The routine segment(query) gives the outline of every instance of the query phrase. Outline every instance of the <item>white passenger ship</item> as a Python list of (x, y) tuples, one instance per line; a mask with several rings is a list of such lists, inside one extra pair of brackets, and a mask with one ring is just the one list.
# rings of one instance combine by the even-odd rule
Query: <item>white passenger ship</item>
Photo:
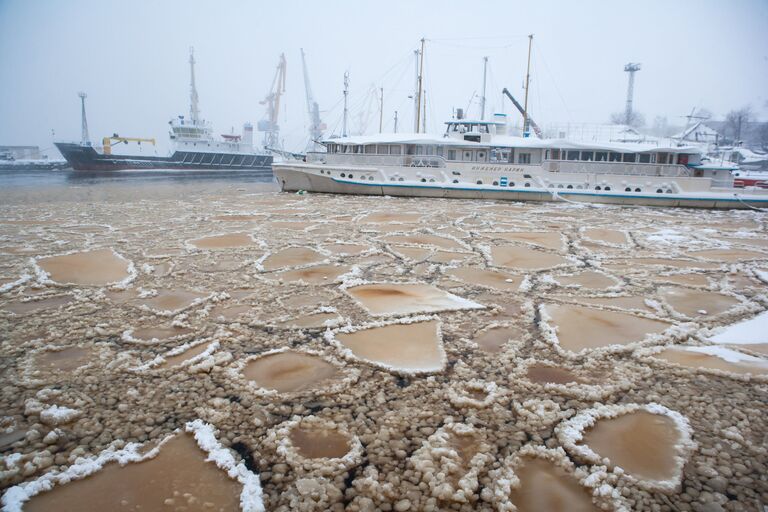
[(492, 121), (458, 119), (447, 122), (447, 129), (443, 137), (424, 134), (382, 134), (374, 136), (356, 136), (324, 140), (327, 152), (308, 153), (304, 161), (287, 161), (273, 164), (273, 171), (284, 191), (423, 197), (493, 199), (521, 201), (562, 201), (729, 209), (768, 208), (768, 190), (733, 187), (732, 168), (703, 162), (699, 148), (633, 143), (584, 143), (558, 139), (541, 139), (507, 135), (505, 117), (497, 114)]

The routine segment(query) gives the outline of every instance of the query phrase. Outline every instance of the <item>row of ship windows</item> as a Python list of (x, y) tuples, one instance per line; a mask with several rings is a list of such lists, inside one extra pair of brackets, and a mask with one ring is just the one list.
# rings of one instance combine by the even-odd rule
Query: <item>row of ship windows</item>
[[(569, 189), (584, 189), (583, 185), (575, 185), (569, 184), (565, 185), (561, 184), (555, 185), (551, 184), (548, 188)], [(596, 185), (593, 190), (600, 191), (610, 191), (612, 190), (610, 186), (604, 186)], [(641, 187), (625, 187), (624, 192), (642, 192)], [(655, 193), (672, 193), (672, 190), (668, 188), (666, 189), (658, 188)], [(435, 182), (435, 178), (421, 178), (420, 182), (428, 182), (432, 183)], [(353, 174), (340, 173), (340, 177), (354, 179)], [(362, 176), (358, 179), (373, 181), (374, 180), (373, 176)], [(404, 177), (391, 177), (389, 181), (404, 181)], [(515, 182), (508, 182), (507, 187), (515, 187)], [(499, 181), (493, 181), (491, 186), (499, 186)], [(528, 188), (532, 185), (528, 182), (524, 182), (524, 187)], [(477, 180), (476, 185), (483, 185), (483, 180)], [(451, 181), (454, 184), (458, 184), (459, 180), (455, 179)], [(325, 175), (326, 171), (321, 170), (320, 173)], [(331, 171), (327, 171), (327, 174), (330, 175)]]

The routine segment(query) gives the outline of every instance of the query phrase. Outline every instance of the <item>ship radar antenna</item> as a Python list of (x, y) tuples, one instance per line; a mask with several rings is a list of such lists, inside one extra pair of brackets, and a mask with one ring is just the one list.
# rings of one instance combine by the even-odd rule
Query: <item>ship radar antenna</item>
[(198, 94), (196, 88), (194, 67), (195, 63), (194, 54), (194, 47), (190, 47), (190, 56), (189, 60), (190, 68), (190, 119), (196, 125), (199, 121)]
[(86, 146), (92, 145), (91, 144), (89, 137), (87, 120), (86, 116), (85, 101), (87, 94), (84, 92), (79, 92), (78, 95), (81, 100), (81, 145)]

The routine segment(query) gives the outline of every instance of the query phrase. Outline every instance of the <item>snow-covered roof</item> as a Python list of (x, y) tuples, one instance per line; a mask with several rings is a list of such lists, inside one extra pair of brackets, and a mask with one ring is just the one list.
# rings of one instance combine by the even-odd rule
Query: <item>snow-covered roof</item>
[(541, 139), (534, 137), (522, 137), (502, 135), (494, 135), (490, 141), (481, 143), (454, 138), (420, 133), (389, 133), (366, 136), (354, 136), (342, 138), (327, 139), (322, 142), (347, 145), (386, 144), (410, 144), (454, 146), (527, 148), (534, 149), (564, 149), (610, 151), (625, 153), (647, 153), (656, 152), (679, 153), (701, 153), (700, 149), (694, 146), (678, 146), (672, 141), (666, 142), (660, 139), (651, 143), (619, 142), (582, 142), (565, 139)]
[(705, 141), (719, 138), (718, 132), (706, 125), (701, 120), (690, 127), (671, 137), (675, 139), (698, 141)]
[(611, 142), (583, 142), (564, 139), (540, 139), (531, 137), (525, 138), (510, 136), (495, 136), (491, 145), (505, 147), (551, 149), (598, 150), (625, 153), (648, 153), (655, 152), (678, 153), (700, 153), (699, 149), (693, 146), (679, 146), (659, 141), (655, 143)]
[(321, 142), (326, 143), (330, 143), (346, 145), (387, 144), (455, 145), (477, 145), (477, 143), (447, 138), (440, 135), (427, 134), (423, 133), (381, 133), (383, 134), (352, 136), (326, 139)]

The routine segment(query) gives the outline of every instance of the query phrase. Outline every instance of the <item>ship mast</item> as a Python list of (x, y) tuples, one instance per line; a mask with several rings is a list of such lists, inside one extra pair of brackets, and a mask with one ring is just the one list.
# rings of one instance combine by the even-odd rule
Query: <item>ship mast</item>
[(421, 40), (420, 62), (419, 66), (417, 102), (416, 132), (417, 134), (419, 131), (419, 126), (421, 118), (421, 105), (422, 97), (423, 75), (423, 70), (424, 50), (425, 40), (423, 37)]
[(483, 58), (484, 65), (483, 68), (483, 82), (481, 102), (481, 115), (480, 119), (484, 120), (485, 113), (486, 107), (486, 92), (487, 74), (487, 70), (488, 58), (487, 56)]
[(81, 145), (86, 146), (90, 146), (91, 144), (89, 137), (85, 106), (85, 100), (87, 96), (85, 92), (79, 92), (78, 95), (81, 100)]
[(189, 60), (190, 68), (190, 118), (193, 124), (197, 124), (199, 121), (198, 94), (196, 89), (194, 65), (195, 65), (194, 52), (194, 48), (190, 46), (190, 56)]
[(343, 114), (342, 137), (347, 137), (348, 111), (348, 105), (349, 83), (349, 72), (345, 70), (344, 77), (344, 86), (343, 95), (344, 101)]
[(531, 49), (532, 44), (533, 34), (531, 34), (527, 37), (529, 38), (528, 55), (527, 69), (526, 76), (525, 89), (524, 110), (523, 115), (524, 119), (523, 126), (523, 136), (527, 138), (529, 130), (528, 110), (527, 112), (528, 104), (529, 87), (530, 73)]

